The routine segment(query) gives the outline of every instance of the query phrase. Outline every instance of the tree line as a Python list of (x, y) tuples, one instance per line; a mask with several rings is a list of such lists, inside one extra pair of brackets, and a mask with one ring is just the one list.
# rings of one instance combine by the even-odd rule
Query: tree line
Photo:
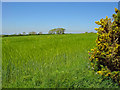
[[(28, 35), (39, 35), (43, 33), (41, 32), (37, 33), (37, 32), (32, 31), (31, 33), (30, 31)], [(26, 35), (28, 33), (24, 32), (22, 34), (20, 33), (17, 35)]]
[(56, 28), (51, 30), (47, 33), (50, 34), (64, 34), (65, 29), (63, 28)]
[[(31, 32), (28, 33), (28, 34), (25, 32), (20, 33), (18, 34), (6, 35), (0, 35), (2, 37), (15, 36), (22, 36), (35, 35), (42, 35), (44, 33), (40, 32), (38, 33), (33, 31)], [(49, 30), (48, 34), (64, 34), (65, 29), (63, 28), (54, 28), (56, 29)]]

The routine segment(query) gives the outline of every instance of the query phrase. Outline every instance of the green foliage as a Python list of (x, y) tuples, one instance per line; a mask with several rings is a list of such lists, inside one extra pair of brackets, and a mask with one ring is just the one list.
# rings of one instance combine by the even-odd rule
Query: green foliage
[(96, 71), (103, 76), (107, 77), (105, 78), (111, 77), (112, 79), (120, 84), (120, 12), (116, 7), (115, 10), (116, 14), (113, 14), (113, 19), (114, 21), (111, 20), (111, 19), (106, 16), (106, 17), (104, 20), (103, 18), (98, 21), (94, 22), (99, 25), (101, 26), (98, 28), (96, 28), (94, 29), (98, 31), (98, 36), (96, 42), (96, 48), (92, 49), (91, 48), (91, 52), (89, 52), (90, 56), (90, 58), (89, 58), (91, 62), (92, 68)]
[(21, 33), (24, 35), (26, 35), (26, 32)]
[(93, 33), (89, 34), (90, 33), (86, 34), (73, 34), (53, 35), (32, 35), (28, 36), (10, 37), (6, 37), (2, 38), (2, 87), (5, 88), (90, 88), (94, 87), (95, 88), (99, 88), (103, 87), (110, 88), (118, 87), (118, 85), (114, 83), (110, 80), (103, 80), (100, 75), (96, 75), (93, 71), (88, 68), (89, 67), (88, 62), (88, 56), (87, 51), (95, 46), (95, 42), (94, 42), (97, 35)]
[(28, 33), (30, 34), (28, 35), (36, 35), (37, 33), (33, 31)]
[(38, 35), (41, 35), (42, 33), (43, 32), (39, 32)]
[(19, 32), (18, 36), (22, 36), (21, 32), (20, 34)]
[(65, 29), (63, 28), (55, 28), (57, 29), (53, 29), (48, 32), (48, 34), (56, 34), (54, 33), (59, 34), (64, 34)]

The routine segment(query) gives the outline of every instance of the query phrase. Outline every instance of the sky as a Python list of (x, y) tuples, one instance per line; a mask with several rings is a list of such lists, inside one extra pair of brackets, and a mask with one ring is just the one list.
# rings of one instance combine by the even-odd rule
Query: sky
[(5, 34), (16, 33), (20, 33), (24, 32), (28, 33), (32, 31), (39, 32), (47, 33), (50, 30), (56, 28), (64, 28), (67, 30), (64, 32), (95, 32), (94, 28), (99, 26), (95, 24), (95, 21), (99, 21), (101, 18), (105, 18), (107, 16), (110, 18), (112, 18), (112, 14), (116, 13), (114, 11), (115, 6), (117, 9), (118, 7), (118, 2), (2, 2), (2, 33)]
[(4, 2), (118, 2), (120, 0), (1, 0)]

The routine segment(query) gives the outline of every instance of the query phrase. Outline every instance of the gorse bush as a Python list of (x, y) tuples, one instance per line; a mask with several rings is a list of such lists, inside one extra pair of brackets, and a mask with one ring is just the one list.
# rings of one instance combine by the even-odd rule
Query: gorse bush
[(88, 51), (89, 55), (90, 55), (89, 59), (91, 62), (92, 70), (93, 68), (96, 72), (104, 77), (108, 78), (108, 77), (113, 79), (116, 82), (120, 84), (120, 12), (116, 7), (115, 10), (116, 14), (113, 14), (113, 18), (112, 20), (106, 16), (106, 17), (104, 20), (103, 18), (98, 21), (94, 22), (99, 25), (101, 26), (99, 28), (95, 28), (95, 29), (97, 32), (98, 36), (96, 40), (96, 48), (92, 49), (90, 50), (92, 51)]

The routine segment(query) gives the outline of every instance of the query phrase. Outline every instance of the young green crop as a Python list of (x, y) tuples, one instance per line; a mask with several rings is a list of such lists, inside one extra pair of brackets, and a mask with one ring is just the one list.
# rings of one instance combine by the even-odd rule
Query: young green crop
[(88, 61), (88, 55), (87, 51), (94, 47), (95, 46), (95, 42), (94, 42), (97, 36), (95, 33), (87, 33), (85, 34), (74, 34), (54, 35), (37, 35), (29, 36), (9, 37), (3, 37), (2, 40), (2, 87), (5, 88), (90, 88), (95, 87), (93, 88), (107, 87), (105, 88), (112, 87), (117, 87), (119, 86), (110, 80), (102, 80), (101, 76), (100, 75), (96, 75), (93, 71), (89, 69)]

